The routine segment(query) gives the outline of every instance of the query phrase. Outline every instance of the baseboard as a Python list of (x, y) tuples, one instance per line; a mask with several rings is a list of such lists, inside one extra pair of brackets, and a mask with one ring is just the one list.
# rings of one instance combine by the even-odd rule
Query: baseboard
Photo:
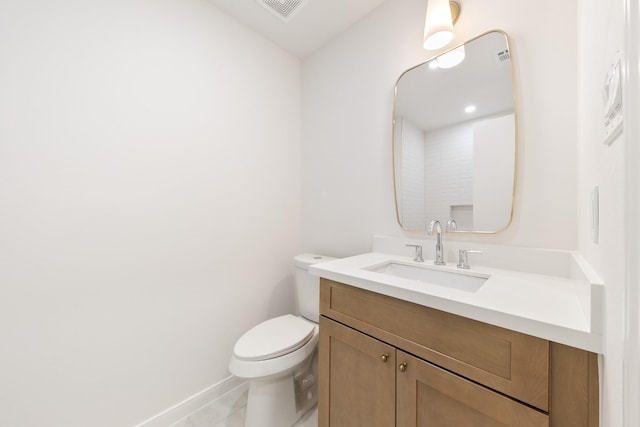
[(197, 413), (203, 408), (213, 404), (217, 400), (229, 393), (235, 391), (242, 393), (244, 388), (248, 387), (246, 380), (241, 379), (234, 376), (229, 376), (223, 380), (203, 390), (141, 423), (134, 427), (169, 427), (174, 426), (178, 427), (180, 421)]

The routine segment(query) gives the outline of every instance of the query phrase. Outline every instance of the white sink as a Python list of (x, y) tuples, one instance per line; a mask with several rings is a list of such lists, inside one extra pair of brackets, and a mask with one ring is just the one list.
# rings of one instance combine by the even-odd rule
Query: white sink
[(476, 273), (445, 271), (434, 267), (424, 266), (419, 266), (415, 264), (407, 263), (400, 261), (390, 261), (363, 268), (370, 271), (411, 280), (416, 280), (422, 282), (445, 287), (457, 289), (469, 292), (476, 292), (486, 281), (490, 276)]

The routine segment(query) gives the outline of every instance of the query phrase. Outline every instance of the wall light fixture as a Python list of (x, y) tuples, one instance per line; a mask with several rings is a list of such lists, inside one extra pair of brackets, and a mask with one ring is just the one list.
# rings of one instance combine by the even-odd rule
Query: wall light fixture
[(450, 43), (453, 38), (453, 26), (457, 21), (460, 14), (460, 6), (457, 2), (446, 0), (428, 0), (426, 12), (423, 45), (425, 49), (430, 50), (440, 49)]

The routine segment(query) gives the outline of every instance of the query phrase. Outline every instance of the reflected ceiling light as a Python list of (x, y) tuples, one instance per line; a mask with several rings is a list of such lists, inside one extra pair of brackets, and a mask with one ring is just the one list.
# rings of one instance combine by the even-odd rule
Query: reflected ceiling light
[(462, 45), (441, 55), (436, 58), (439, 68), (444, 69), (452, 68), (460, 64), (465, 58), (465, 50), (464, 45)]
[(426, 12), (423, 45), (425, 49), (430, 50), (440, 49), (450, 43), (453, 38), (453, 25), (456, 23), (460, 13), (460, 8), (459, 4), (453, 1), (445, 0), (428, 0)]
[(476, 111), (476, 106), (474, 105), (470, 105), (466, 107), (465, 110), (466, 113), (472, 113)]

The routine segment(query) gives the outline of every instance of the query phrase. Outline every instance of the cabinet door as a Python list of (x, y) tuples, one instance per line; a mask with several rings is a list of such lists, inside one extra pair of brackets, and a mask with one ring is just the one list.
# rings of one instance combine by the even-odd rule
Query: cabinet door
[(397, 427), (548, 427), (548, 415), (442, 369), (398, 350), (397, 355), (397, 363), (400, 368), (397, 377)]
[(396, 359), (395, 348), (384, 343), (324, 317), (320, 318), (318, 427), (387, 427), (395, 425), (395, 397)]

